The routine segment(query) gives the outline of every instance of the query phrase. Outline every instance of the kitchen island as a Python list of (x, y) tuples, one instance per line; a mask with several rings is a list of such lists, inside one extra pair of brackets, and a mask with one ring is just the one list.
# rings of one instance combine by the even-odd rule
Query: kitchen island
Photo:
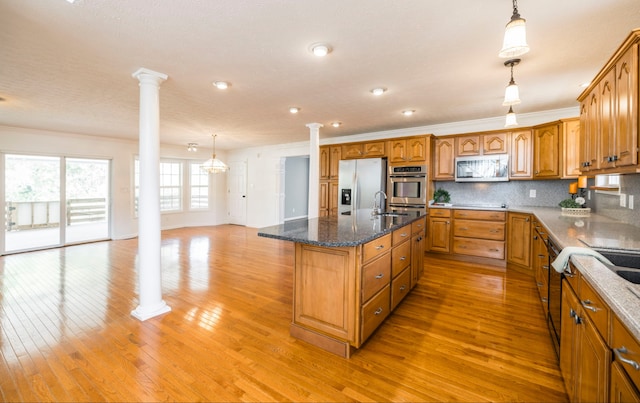
[(292, 336), (344, 357), (349, 357), (356, 349), (361, 347), (367, 339), (417, 283), (423, 270), (425, 228), (426, 222), (424, 214), (413, 212), (397, 215), (371, 215), (371, 209), (361, 209), (351, 215), (295, 220), (283, 224), (260, 229), (259, 236), (295, 242), (293, 317), (290, 330)]

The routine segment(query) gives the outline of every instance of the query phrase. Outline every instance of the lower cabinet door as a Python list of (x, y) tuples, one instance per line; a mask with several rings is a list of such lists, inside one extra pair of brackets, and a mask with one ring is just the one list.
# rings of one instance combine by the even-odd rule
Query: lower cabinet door
[(453, 243), (453, 253), (458, 254), (491, 258), (504, 260), (505, 254), (504, 241), (499, 241), (478, 239), (455, 237)]
[(365, 304), (362, 308), (362, 342), (364, 342), (384, 320), (390, 314), (390, 285), (387, 285), (384, 289)]
[(396, 307), (409, 292), (411, 289), (411, 268), (407, 267), (402, 273), (392, 280), (391, 299), (391, 310), (393, 311)]
[(611, 365), (610, 403), (625, 403), (629, 402), (634, 403), (640, 403), (640, 394), (627, 376), (624, 370), (618, 362), (614, 361)]

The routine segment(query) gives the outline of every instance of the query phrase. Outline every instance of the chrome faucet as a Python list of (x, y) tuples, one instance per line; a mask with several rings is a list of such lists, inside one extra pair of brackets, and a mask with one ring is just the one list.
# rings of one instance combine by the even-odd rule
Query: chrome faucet
[(382, 200), (380, 200), (380, 204), (378, 204), (378, 195), (380, 194), (384, 197), (383, 201), (387, 199), (387, 194), (383, 191), (378, 191), (374, 194), (373, 201), (373, 208), (372, 215), (377, 215), (381, 214), (382, 210)]

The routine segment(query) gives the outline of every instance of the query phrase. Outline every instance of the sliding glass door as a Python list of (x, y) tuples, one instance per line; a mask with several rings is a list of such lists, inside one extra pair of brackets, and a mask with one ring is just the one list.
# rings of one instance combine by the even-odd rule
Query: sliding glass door
[(60, 219), (61, 215), (60, 200), (60, 171), (61, 165), (59, 157), (54, 157), (19, 155), (5, 155), (5, 167), (4, 188), (5, 200), (5, 252), (35, 249), (61, 244), (60, 231)]
[(66, 158), (66, 178), (65, 182), (66, 196), (66, 219), (65, 240), (68, 244), (109, 238), (109, 160)]
[(31, 250), (109, 238), (109, 206), (110, 160), (10, 154), (5, 154), (4, 159), (4, 208), (5, 212), (3, 253)]

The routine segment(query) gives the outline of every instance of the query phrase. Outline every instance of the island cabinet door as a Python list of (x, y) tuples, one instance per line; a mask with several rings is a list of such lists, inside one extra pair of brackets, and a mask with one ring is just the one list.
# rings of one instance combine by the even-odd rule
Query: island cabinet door
[(356, 252), (354, 247), (321, 247), (296, 243), (294, 279), (294, 305), (293, 320), (295, 324), (319, 333), (326, 334), (347, 342), (354, 342), (357, 330), (356, 321), (359, 314), (356, 310), (359, 304), (356, 300), (358, 296), (356, 288)]

